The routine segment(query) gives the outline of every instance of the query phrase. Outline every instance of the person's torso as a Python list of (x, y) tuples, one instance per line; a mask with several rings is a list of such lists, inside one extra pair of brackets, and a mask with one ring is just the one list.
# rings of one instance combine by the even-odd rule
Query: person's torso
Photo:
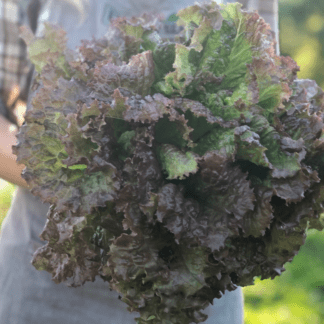
[(180, 32), (181, 28), (176, 25), (176, 13), (183, 8), (194, 4), (195, 0), (180, 0), (176, 1), (170, 0), (133, 0), (123, 1), (101, 0), (89, 0), (89, 6), (85, 5), (87, 16), (83, 23), (79, 27), (79, 14), (76, 8), (63, 0), (46, 0), (42, 6), (38, 21), (38, 26), (36, 36), (41, 36), (44, 26), (44, 22), (59, 24), (67, 33), (68, 41), (67, 46), (71, 49), (75, 49), (75, 47), (81, 45), (81, 40), (84, 39), (100, 38), (104, 36), (108, 29), (111, 18), (123, 16), (126, 17), (139, 16), (145, 12), (151, 12), (157, 14), (163, 18), (163, 27), (159, 32), (163, 38), (173, 38), (174, 35)]

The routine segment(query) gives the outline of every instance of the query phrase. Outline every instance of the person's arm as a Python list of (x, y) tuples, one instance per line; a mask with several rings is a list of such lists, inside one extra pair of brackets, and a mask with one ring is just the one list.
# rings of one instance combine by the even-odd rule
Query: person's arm
[(21, 187), (28, 188), (26, 181), (20, 176), (25, 166), (16, 162), (17, 157), (12, 153), (12, 146), (17, 144), (17, 139), (15, 136), (18, 132), (18, 123), (17, 118), (13, 112), (13, 105), (10, 104), (10, 95), (13, 89), (21, 86), (29, 70), (29, 64), (26, 58), (26, 47), (19, 35), (19, 28), (22, 24), (24, 12), (21, 6), (23, 2), (16, 0), (0, 0), (0, 178)]
[(17, 144), (17, 138), (14, 136), (18, 133), (18, 129), (15, 126), (0, 115), (0, 178), (1, 178), (11, 183), (29, 189), (27, 182), (20, 176), (25, 166), (16, 162), (17, 156), (12, 153), (12, 146)]

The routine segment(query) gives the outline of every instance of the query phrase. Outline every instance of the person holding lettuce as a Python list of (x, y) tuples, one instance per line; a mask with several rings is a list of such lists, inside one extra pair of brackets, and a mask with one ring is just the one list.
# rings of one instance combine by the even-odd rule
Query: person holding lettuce
[[(19, 26), (28, 25), (38, 37), (43, 34), (44, 21), (60, 25), (67, 33), (68, 42), (67, 46), (73, 50), (83, 39), (98, 38), (105, 36), (111, 18), (119, 16), (132, 17), (149, 11), (164, 16), (163, 29), (159, 31), (162, 37), (171, 39), (181, 30), (176, 24), (176, 13), (184, 7), (195, 4), (192, 0), (173, 1), (165, 0), (130, 0), (126, 1), (92, 0), (0, 0), (0, 162), (0, 177), (17, 186), (10, 209), (2, 225), (0, 236), (0, 324), (76, 323), (80, 324), (97, 323), (125, 324), (134, 322), (139, 313), (129, 313), (126, 304), (120, 300), (117, 292), (109, 289), (109, 284), (98, 277), (94, 283), (86, 282), (84, 286), (73, 289), (62, 284), (58, 285), (51, 281), (50, 274), (44, 271), (37, 271), (31, 264), (32, 256), (36, 249), (45, 244), (38, 238), (45, 224), (49, 204), (43, 204), (40, 199), (31, 194), (27, 184), (20, 174), (25, 166), (16, 164), (16, 157), (12, 153), (11, 147), (16, 144), (16, 135), (20, 126), (13, 110), (14, 105), (18, 98), (27, 101), (34, 68), (27, 59), (25, 43), (19, 38)], [(214, 299), (214, 305), (209, 305), (203, 312), (208, 315), (207, 324), (238, 324), (243, 323), (243, 299), (242, 288), (238, 287), (234, 292), (227, 291), (221, 299)], [(21, 91), (16, 93), (16, 101), (11, 98), (13, 88), (18, 85)], [(12, 125), (17, 126), (13, 131)]]

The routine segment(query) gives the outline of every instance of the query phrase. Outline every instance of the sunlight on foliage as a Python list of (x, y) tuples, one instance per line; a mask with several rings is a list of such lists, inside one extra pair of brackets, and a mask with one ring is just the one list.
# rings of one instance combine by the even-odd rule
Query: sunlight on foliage
[(322, 4), (316, 3), (312, 3), (312, 5), (304, 0), (300, 1), (285, 1), (281, 0), (279, 3), (279, 19), (280, 41), (280, 47), (281, 55), (286, 56), (291, 56), (297, 63), (302, 70), (298, 73), (298, 78), (305, 78), (315, 80), (324, 89), (324, 62), (323, 58), (324, 54), (322, 49), (324, 41), (324, 19), (322, 13)]
[(297, 63), (300, 67), (301, 71), (298, 74), (298, 78), (312, 78), (311, 76), (313, 72), (316, 68), (317, 64), (320, 59), (320, 53), (321, 45), (317, 39), (315, 38), (309, 38), (307, 42), (303, 45), (300, 48), (293, 58)]
[(320, 31), (324, 28), (324, 19), (322, 15), (317, 14), (313, 14), (308, 18), (306, 22), (306, 26), (308, 30), (314, 33), (316, 33)]

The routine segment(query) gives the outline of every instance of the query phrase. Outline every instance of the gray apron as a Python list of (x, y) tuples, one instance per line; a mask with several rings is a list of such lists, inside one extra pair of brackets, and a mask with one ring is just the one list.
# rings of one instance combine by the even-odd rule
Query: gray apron
[[(34, 196), (26, 189), (17, 187), (8, 213), (2, 225), (0, 236), (0, 324), (129, 324), (135, 324), (134, 318), (139, 316), (138, 312), (128, 313), (127, 304), (118, 299), (118, 293), (109, 289), (109, 284), (105, 282), (98, 276), (94, 282), (86, 282), (83, 286), (75, 288), (68, 287), (63, 284), (55, 284), (51, 279), (51, 274), (45, 271), (38, 271), (31, 264), (32, 256), (36, 249), (46, 244), (38, 238), (44, 227), (49, 204), (43, 204), (39, 198)], [(72, 49), (79, 45), (81, 39), (101, 38), (106, 32), (110, 17), (115, 16), (135, 14), (134, 9), (125, 2), (97, 0), (91, 2), (88, 17), (82, 25), (77, 27), (79, 19), (78, 14), (72, 6), (55, 0), (42, 7), (38, 22), (37, 36), (41, 34), (43, 21), (60, 24), (67, 32), (68, 40), (68, 47)], [(228, 292), (220, 299), (214, 299), (214, 305), (209, 305), (204, 311), (209, 317), (205, 324), (243, 324), (243, 296), (241, 287), (233, 292)], [(192, 5), (195, 1), (171, 1), (163, 7), (173, 10), (161, 9), (167, 19), (183, 7)], [(169, 26), (164, 30), (165, 34), (174, 32), (175, 27)], [(26, 109), (31, 109), (29, 104)]]

